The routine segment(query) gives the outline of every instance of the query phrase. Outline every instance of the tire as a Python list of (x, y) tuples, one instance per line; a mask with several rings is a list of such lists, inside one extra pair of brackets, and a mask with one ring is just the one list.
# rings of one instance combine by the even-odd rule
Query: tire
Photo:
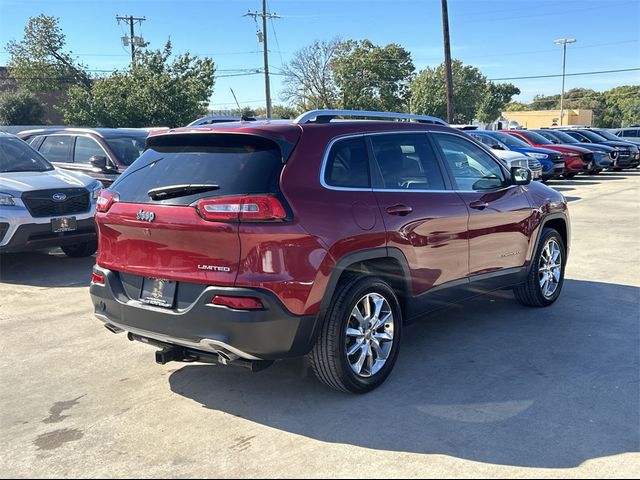
[(75, 258), (86, 257), (93, 255), (97, 250), (98, 245), (96, 241), (90, 241), (74, 245), (62, 246), (61, 248), (65, 254), (69, 257)]
[[(555, 229), (548, 228), (544, 228), (534, 256), (531, 263), (531, 268), (525, 283), (514, 288), (514, 293), (517, 300), (524, 305), (534, 307), (545, 307), (554, 303), (559, 296), (563, 286), (566, 260), (566, 249), (561, 236)], [(547, 261), (548, 256), (546, 248), (548, 244), (553, 251), (552, 242), (554, 242), (559, 251), (559, 264), (557, 259), (551, 264), (559, 266), (546, 272), (541, 272), (541, 268), (545, 268), (550, 264), (544, 265)], [(550, 293), (551, 287), (546, 291), (547, 282), (541, 285), (541, 275), (548, 274), (548, 283), (556, 288)], [(555, 276), (552, 272), (559, 272), (559, 277)]]
[[(310, 364), (316, 376), (321, 382), (334, 389), (345, 392), (360, 394), (366, 393), (380, 386), (390, 374), (398, 356), (402, 330), (402, 314), (396, 294), (388, 284), (378, 277), (358, 275), (347, 275), (338, 285), (326, 314), (318, 340), (309, 355)], [(364, 320), (368, 317), (364, 308), (365, 302), (369, 301), (371, 312), (375, 314), (375, 303), (384, 298), (379, 319), (380, 327), (374, 331), (368, 328), (362, 328), (363, 323), (359, 321), (354, 313), (357, 308)], [(347, 335), (347, 327), (352, 333), (357, 331), (359, 335)], [(356, 373), (359, 359), (363, 359), (360, 364), (360, 373)], [(391, 333), (392, 340), (378, 340), (382, 338), (388, 338)], [(355, 353), (348, 355), (348, 347)], [(387, 359), (381, 359), (384, 354)]]

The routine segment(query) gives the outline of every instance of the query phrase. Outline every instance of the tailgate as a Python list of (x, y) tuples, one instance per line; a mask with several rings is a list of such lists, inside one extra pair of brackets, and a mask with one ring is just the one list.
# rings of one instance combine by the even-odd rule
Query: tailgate
[[(98, 214), (98, 223), (100, 247), (97, 263), (109, 269), (158, 278), (231, 286), (235, 281), (240, 254), (240, 246), (237, 223), (210, 222), (202, 219), (193, 206), (179, 206), (115, 203), (107, 214)], [(148, 214), (153, 214), (153, 221), (144, 220), (150, 218)]]

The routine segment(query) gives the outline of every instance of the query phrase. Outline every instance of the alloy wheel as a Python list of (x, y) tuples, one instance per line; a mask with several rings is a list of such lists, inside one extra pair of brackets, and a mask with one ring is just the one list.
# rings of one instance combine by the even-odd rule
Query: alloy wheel
[(384, 296), (378, 293), (368, 293), (357, 302), (351, 312), (346, 329), (346, 355), (351, 368), (356, 375), (366, 378), (374, 375), (382, 369), (390, 355), (394, 342), (394, 317), (390, 304)]
[(548, 299), (552, 298), (559, 286), (562, 270), (562, 253), (559, 245), (555, 238), (549, 238), (541, 253), (538, 272), (539, 283), (543, 296)]

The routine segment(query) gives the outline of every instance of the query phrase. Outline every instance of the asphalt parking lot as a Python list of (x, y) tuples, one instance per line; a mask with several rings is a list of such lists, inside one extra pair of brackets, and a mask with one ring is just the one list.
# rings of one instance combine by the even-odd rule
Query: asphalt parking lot
[(331, 391), (317, 382), (302, 359), (282, 362), (257, 375), (241, 369), (192, 364), (155, 365), (152, 348), (109, 333), (93, 316), (87, 286), (93, 259), (70, 259), (57, 252), (0, 256), (0, 318), (1, 346), (0, 395), (0, 470), (6, 477), (186, 477), (199, 476), (316, 477), (439, 477), (443, 476), (630, 477), (640, 476), (640, 242), (640, 171), (616, 172), (550, 183), (570, 200), (572, 247), (563, 294), (554, 306), (540, 311), (519, 306), (506, 290), (438, 313), (406, 330), (400, 357), (393, 375), (381, 388), (366, 396), (351, 396)]

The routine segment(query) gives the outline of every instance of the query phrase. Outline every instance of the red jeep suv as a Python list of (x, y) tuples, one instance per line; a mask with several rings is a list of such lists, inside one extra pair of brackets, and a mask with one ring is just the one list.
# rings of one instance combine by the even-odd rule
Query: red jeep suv
[(317, 378), (335, 389), (357, 393), (371, 391), (386, 379), (395, 363), (405, 325), (431, 311), (472, 296), (509, 287), (521, 303), (539, 308), (554, 303), (561, 291), (569, 246), (570, 228), (566, 201), (560, 193), (531, 180), (530, 170), (520, 167), (506, 168), (488, 149), (434, 117), (377, 112), (319, 110), (305, 113), (293, 121), (256, 121), (177, 129), (149, 136), (146, 151), (98, 199), (99, 251), (90, 289), (97, 317), (113, 332), (128, 331), (128, 338), (157, 346), (156, 361), (198, 361), (262, 369), (280, 358), (308, 355)]

